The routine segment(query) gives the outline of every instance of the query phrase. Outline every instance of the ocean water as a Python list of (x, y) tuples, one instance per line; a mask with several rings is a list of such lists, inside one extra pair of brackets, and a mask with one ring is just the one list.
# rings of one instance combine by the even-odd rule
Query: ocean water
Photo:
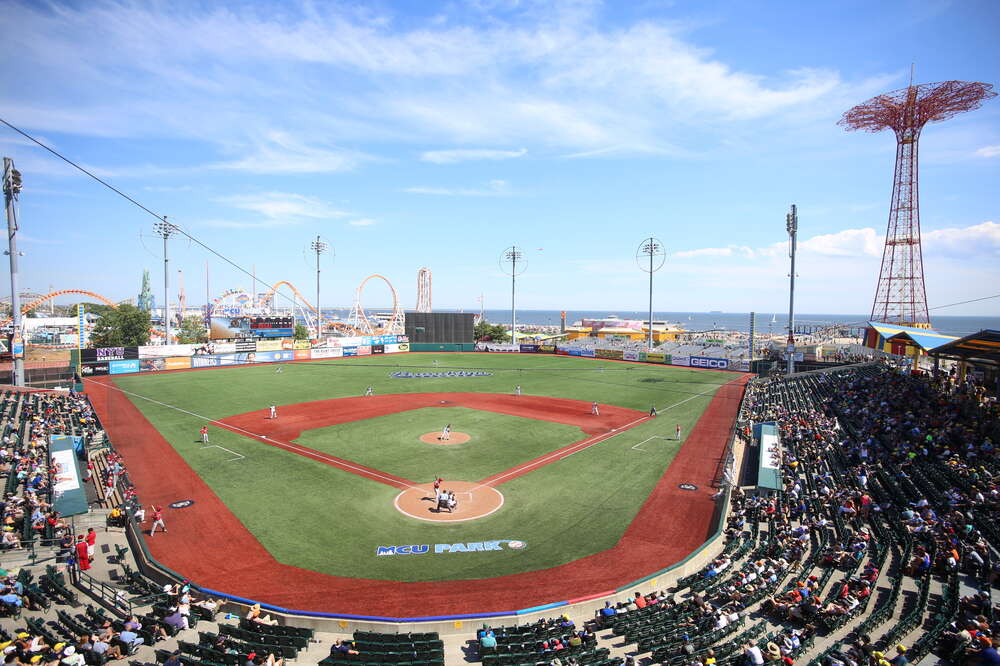
[[(749, 332), (750, 313), (717, 312), (653, 312), (654, 320), (665, 320), (679, 325), (689, 331), (723, 330)], [(932, 315), (932, 327), (940, 333), (961, 337), (987, 328), (1000, 330), (1000, 317)], [(796, 326), (821, 326), (839, 324), (855, 327), (864, 327), (869, 318), (865, 314), (814, 314), (804, 313), (795, 315)], [(585, 318), (603, 318), (613, 314), (625, 319), (646, 319), (649, 311), (605, 310), (566, 310), (567, 326)], [(560, 310), (518, 310), (516, 315), (518, 324), (558, 326), (560, 322)], [(787, 313), (756, 312), (756, 329), (758, 333), (779, 333), (787, 331)], [(510, 325), (510, 310), (488, 309), (485, 313), (486, 319), (493, 323)], [(349, 309), (324, 308), (324, 315), (345, 319), (349, 316)], [(457, 309), (435, 309), (442, 312), (455, 312)], [(369, 315), (382, 310), (366, 310)], [(470, 307), (464, 312), (479, 312)]]
[[(660, 312), (653, 311), (654, 320), (664, 320), (675, 323), (690, 331), (698, 331), (722, 329), (732, 331), (748, 332), (750, 325), (750, 313)], [(961, 337), (987, 328), (1000, 330), (1000, 317), (964, 316), (932, 316), (932, 327), (940, 333)], [(834, 324), (844, 324), (863, 328), (869, 319), (866, 315), (822, 314), (804, 314), (794, 316), (796, 325), (809, 325), (820, 326)], [(552, 325), (557, 326), (560, 322), (560, 310), (518, 310), (516, 317), (518, 324)], [(649, 312), (621, 311), (568, 311), (566, 315), (568, 326), (584, 318), (601, 318), (611, 315), (616, 315), (624, 319), (647, 319)], [(757, 312), (755, 318), (757, 332), (766, 333), (770, 327), (776, 334), (787, 330), (787, 313)], [(488, 321), (501, 324), (510, 322), (510, 310), (486, 310), (485, 315)]]

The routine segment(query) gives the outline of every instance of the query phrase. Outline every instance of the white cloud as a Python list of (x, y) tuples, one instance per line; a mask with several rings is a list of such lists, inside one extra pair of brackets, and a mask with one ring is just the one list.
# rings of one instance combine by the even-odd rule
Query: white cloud
[(672, 254), (673, 258), (690, 258), (712, 256), (730, 256), (734, 253), (731, 248), (703, 248), (699, 249), (684, 251), (679, 251)]
[(361, 153), (335, 148), (331, 148), (308, 145), (286, 132), (271, 131), (253, 146), (250, 153), (237, 160), (212, 164), (213, 168), (242, 171), (259, 174), (324, 173), (348, 171), (356, 167), (366, 156)]
[(989, 145), (981, 148), (977, 150), (975, 154), (980, 157), (987, 158), (1000, 157), (1000, 145)]
[(373, 219), (369, 218), (361, 218), (349, 221), (348, 224), (352, 226), (361, 227), (372, 226), (377, 222)]
[(503, 180), (490, 180), (484, 187), (478, 188), (455, 188), (435, 187), (417, 186), (404, 188), (403, 192), (414, 194), (442, 196), (476, 196), (480, 197), (499, 196), (508, 196), (512, 193), (507, 182)]
[(437, 164), (452, 164), (460, 162), (478, 160), (502, 160), (523, 157), (528, 151), (524, 148), (514, 151), (479, 149), (460, 149), (427, 151), (421, 154), (421, 160)]
[(323, 220), (340, 219), (350, 216), (350, 213), (341, 210), (318, 198), (294, 193), (276, 192), (265, 192), (256, 194), (231, 196), (218, 198), (214, 201), (239, 209), (255, 213), (265, 219), (253, 221), (216, 220), (208, 222), (211, 226), (228, 227), (242, 227), (255, 228), (298, 224), (308, 220)]
[(1000, 259), (1000, 223), (988, 221), (981, 224), (963, 228), (948, 228), (930, 231), (923, 234), (922, 243), (925, 254), (933, 256), (937, 255), (951, 257), (966, 257), (983, 254), (996, 256)]

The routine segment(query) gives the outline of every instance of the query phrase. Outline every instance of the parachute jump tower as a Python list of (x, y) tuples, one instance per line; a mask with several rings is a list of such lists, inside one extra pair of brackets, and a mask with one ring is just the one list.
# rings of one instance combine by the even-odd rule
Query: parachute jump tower
[(907, 88), (879, 95), (847, 111), (838, 123), (846, 129), (876, 132), (889, 128), (894, 131), (897, 142), (894, 180), (884, 252), (871, 316), (871, 320), (920, 328), (930, 328), (923, 269), (919, 218), (918, 173), (918, 140), (925, 123), (946, 120), (958, 114), (978, 108), (983, 100), (996, 96), (990, 84), (975, 82), (953, 81), (914, 85), (910, 84)]

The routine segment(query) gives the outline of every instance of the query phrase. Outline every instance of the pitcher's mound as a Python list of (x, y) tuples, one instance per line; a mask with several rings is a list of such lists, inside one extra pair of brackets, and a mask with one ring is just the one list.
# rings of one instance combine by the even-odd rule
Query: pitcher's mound
[(504, 497), (497, 489), (472, 482), (446, 481), (441, 486), (443, 490), (454, 491), (457, 501), (457, 506), (451, 513), (446, 509), (438, 509), (432, 483), (422, 484), (404, 490), (395, 499), (395, 508), (405, 515), (420, 520), (432, 522), (458, 522), (472, 520), (490, 515), (502, 507), (504, 503)]
[(470, 441), (471, 437), (469, 434), (461, 432), (451, 432), (448, 440), (441, 440), (441, 431), (434, 431), (422, 435), (419, 439), (423, 442), (431, 444), (446, 445), (462, 444)]

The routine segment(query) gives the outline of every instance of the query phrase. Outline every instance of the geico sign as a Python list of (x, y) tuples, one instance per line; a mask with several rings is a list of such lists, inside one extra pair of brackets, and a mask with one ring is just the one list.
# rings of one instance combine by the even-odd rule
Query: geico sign
[(728, 359), (721, 359), (701, 357), (690, 357), (690, 365), (694, 367), (699, 367), (715, 369), (726, 369), (728, 366)]

